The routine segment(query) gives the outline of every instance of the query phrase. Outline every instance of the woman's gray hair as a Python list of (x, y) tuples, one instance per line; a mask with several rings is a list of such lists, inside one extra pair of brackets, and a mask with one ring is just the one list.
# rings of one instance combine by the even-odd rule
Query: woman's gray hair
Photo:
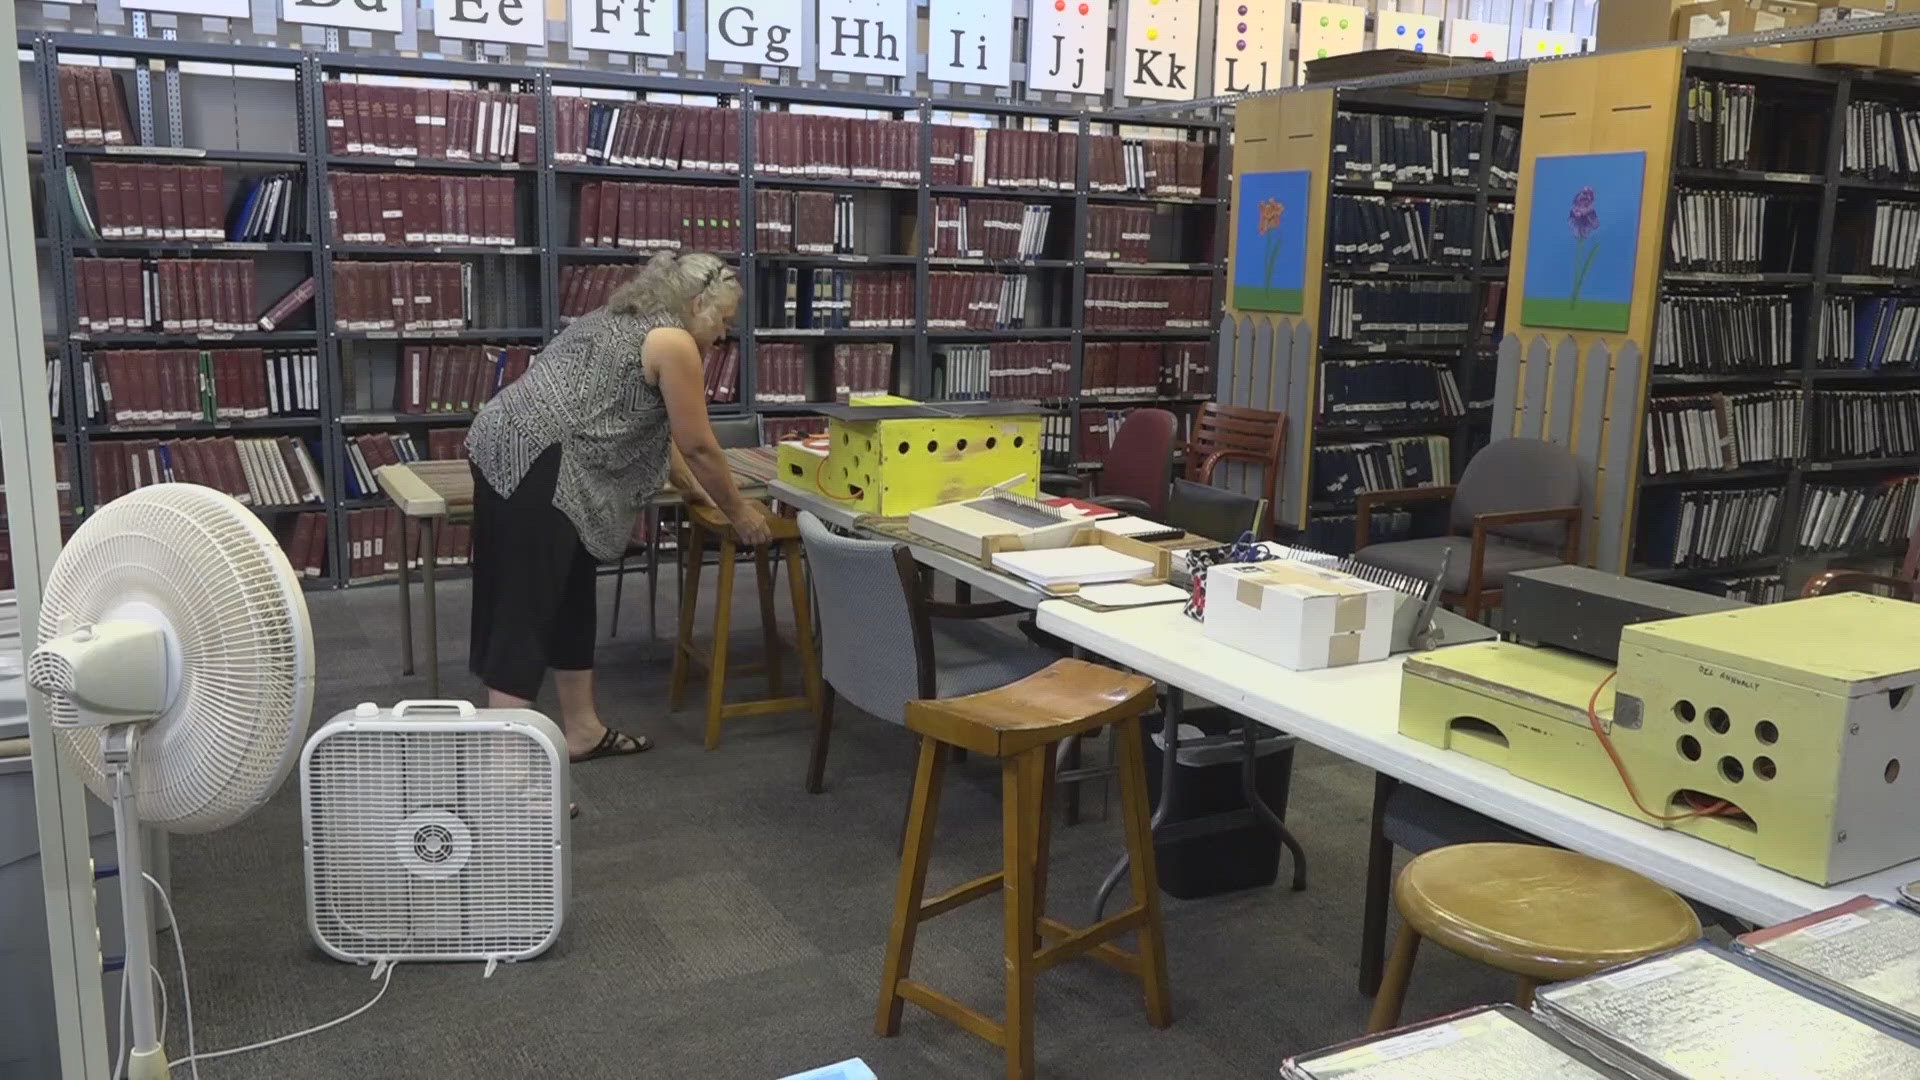
[(614, 291), (608, 306), (614, 313), (676, 318), (696, 339), (711, 340), (719, 337), (725, 326), (717, 312), (728, 298), (737, 301), (742, 290), (735, 272), (718, 256), (707, 253), (679, 254), (664, 252), (655, 254), (637, 275)]

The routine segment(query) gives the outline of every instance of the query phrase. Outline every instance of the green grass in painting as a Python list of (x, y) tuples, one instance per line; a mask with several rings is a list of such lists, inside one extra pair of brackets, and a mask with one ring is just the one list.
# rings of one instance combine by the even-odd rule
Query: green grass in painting
[(1297, 314), (1303, 311), (1303, 290), (1262, 287), (1236, 284), (1233, 288), (1233, 301), (1236, 308), (1243, 310), (1271, 311)]
[(1627, 331), (1631, 305), (1627, 302), (1610, 302), (1591, 300), (1572, 302), (1568, 300), (1524, 297), (1522, 301), (1522, 323), (1528, 326), (1622, 332)]

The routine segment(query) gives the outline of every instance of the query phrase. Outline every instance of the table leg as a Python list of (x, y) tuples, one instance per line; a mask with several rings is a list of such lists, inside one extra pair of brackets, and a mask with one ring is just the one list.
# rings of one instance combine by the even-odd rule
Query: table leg
[(1374, 795), (1369, 832), (1369, 849), (1358, 985), (1362, 993), (1371, 996), (1377, 993), (1381, 984), (1385, 957), (1387, 909), (1390, 903), (1390, 884), (1394, 848), (1383, 832), (1386, 804), (1400, 782), (1386, 773), (1376, 773)]
[(649, 599), (648, 623), (649, 629), (649, 647), (657, 645), (657, 608), (661, 513), (660, 507), (650, 504), (646, 510), (648, 525), (648, 543), (647, 568)]
[(402, 516), (399, 531), (398, 585), (403, 669), (402, 674), (408, 676), (415, 674), (411, 608), (411, 587), (409, 567), (409, 546), (407, 541), (410, 519)]
[[(1162, 781), (1159, 798), (1150, 822), (1150, 830), (1157, 830), (1170, 816), (1174, 803), (1179, 723), (1184, 711), (1184, 691), (1170, 685), (1166, 690), (1163, 711)], [(1121, 879), (1127, 875), (1130, 863), (1124, 853), (1102, 882), (1094, 900), (1091, 922), (1100, 922), (1105, 904)], [(1117, 726), (1113, 738), (1124, 738)]]
[(440, 694), (435, 583), (437, 549), (435, 519), (424, 516), (421, 520), (421, 546), (423, 558), (422, 574), (425, 640), (424, 652), (427, 669), (429, 699), (438, 699)]
[(1279, 816), (1265, 802), (1258, 790), (1257, 777), (1257, 750), (1256, 721), (1248, 717), (1241, 716), (1244, 753), (1242, 767), (1243, 796), (1256, 815), (1277, 835), (1294, 860), (1293, 892), (1306, 889), (1306, 861), (1302, 847)]

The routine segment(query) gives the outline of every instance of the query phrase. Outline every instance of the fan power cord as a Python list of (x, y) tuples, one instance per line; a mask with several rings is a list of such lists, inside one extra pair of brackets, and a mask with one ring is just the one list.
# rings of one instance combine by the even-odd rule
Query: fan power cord
[[(194, 1080), (199, 1080), (198, 1064), (202, 1061), (209, 1061), (262, 1049), (296, 1040), (329, 1029), (357, 1018), (377, 1005), (389, 988), (397, 962), (383, 960), (377, 961), (369, 978), (382, 980), (380, 988), (370, 1000), (348, 1013), (303, 1030), (230, 1049), (200, 1053), (196, 1050), (191, 996), (180, 926), (165, 888), (149, 872), (144, 878), (159, 895), (171, 926), (182, 983), (183, 1008), (186, 1019), (188, 1056), (171, 1064), (187, 1066)], [(124, 976), (121, 993), (124, 1005)]]

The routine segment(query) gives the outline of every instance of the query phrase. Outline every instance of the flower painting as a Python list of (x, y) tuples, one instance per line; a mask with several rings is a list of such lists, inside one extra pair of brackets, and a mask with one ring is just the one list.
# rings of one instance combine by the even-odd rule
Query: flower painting
[(1298, 313), (1303, 311), (1307, 209), (1309, 172), (1303, 171), (1248, 173), (1239, 178), (1235, 201), (1236, 242), (1232, 280), (1232, 300), (1236, 309)]
[(1522, 323), (1528, 326), (1625, 332), (1629, 325), (1638, 252), (1645, 155), (1635, 152), (1540, 157), (1535, 161), (1522, 296)]

